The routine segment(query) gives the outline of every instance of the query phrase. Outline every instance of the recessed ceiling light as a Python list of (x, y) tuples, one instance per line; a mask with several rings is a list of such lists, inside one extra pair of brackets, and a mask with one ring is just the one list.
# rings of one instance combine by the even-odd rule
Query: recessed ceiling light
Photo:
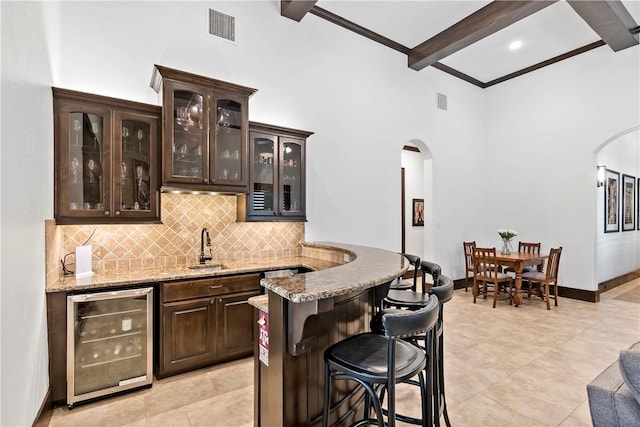
[(522, 41), (518, 40), (514, 41), (509, 44), (509, 49), (511, 50), (515, 50), (519, 49), (522, 45)]

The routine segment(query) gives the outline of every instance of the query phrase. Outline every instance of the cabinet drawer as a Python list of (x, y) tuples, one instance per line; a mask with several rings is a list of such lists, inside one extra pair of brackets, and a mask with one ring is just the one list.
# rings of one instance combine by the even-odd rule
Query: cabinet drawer
[(260, 289), (260, 273), (251, 274), (219, 277), (176, 282), (170, 283), (163, 283), (162, 290), (162, 301), (165, 302), (219, 295), (238, 292), (255, 290)]

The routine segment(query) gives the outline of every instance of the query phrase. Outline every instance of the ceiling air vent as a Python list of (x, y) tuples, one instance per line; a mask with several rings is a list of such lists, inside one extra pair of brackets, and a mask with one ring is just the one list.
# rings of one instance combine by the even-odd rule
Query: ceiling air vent
[(209, 34), (220, 37), (235, 42), (235, 17), (228, 15), (212, 9), (209, 9)]
[(437, 93), (437, 108), (442, 110), (447, 111), (447, 96), (443, 94), (439, 93)]

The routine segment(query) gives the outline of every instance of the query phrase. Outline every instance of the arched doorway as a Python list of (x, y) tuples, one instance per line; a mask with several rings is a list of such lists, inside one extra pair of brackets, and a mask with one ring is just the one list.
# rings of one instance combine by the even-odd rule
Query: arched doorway
[[(433, 226), (433, 210), (432, 155), (425, 143), (420, 140), (414, 139), (403, 144), (401, 158), (401, 213), (402, 252), (414, 254), (426, 260), (433, 252), (433, 243), (431, 238)], [(418, 219), (417, 210), (421, 210), (422, 220)]]
[[(595, 275), (597, 284), (604, 286), (602, 290), (617, 286), (619, 278), (626, 277), (629, 273), (640, 270), (640, 207), (639, 203), (640, 171), (640, 125), (611, 136), (594, 151), (596, 165), (605, 167), (607, 171), (604, 184), (596, 189), (596, 250)], [(611, 191), (609, 179), (615, 182), (616, 191), (615, 216), (616, 223), (613, 227), (609, 215), (612, 209), (606, 194)]]

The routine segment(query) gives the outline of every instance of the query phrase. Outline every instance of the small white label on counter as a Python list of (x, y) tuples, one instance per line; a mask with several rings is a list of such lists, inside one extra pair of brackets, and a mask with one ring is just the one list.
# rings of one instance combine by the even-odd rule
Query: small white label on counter
[(76, 278), (82, 278), (91, 276), (94, 274), (92, 270), (92, 248), (89, 244), (85, 246), (77, 246), (75, 253), (76, 257), (75, 274)]
[(268, 361), (269, 355), (269, 315), (263, 311), (260, 310), (258, 323), (259, 327), (259, 360), (267, 366), (269, 365)]

